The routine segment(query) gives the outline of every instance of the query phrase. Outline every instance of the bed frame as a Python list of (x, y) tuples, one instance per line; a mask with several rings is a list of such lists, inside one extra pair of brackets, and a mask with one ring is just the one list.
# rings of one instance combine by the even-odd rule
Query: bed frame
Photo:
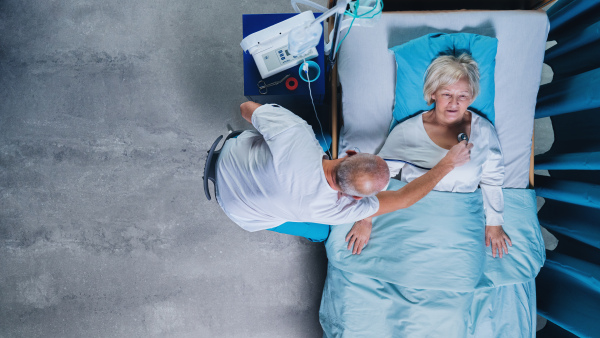
[[(557, 0), (385, 0), (383, 12), (404, 11), (439, 10), (456, 10), (460, 9), (481, 10), (519, 10), (528, 9), (535, 10), (548, 5)], [(342, 123), (341, 106), (341, 95), (342, 89), (338, 80), (337, 63), (333, 64), (328, 80), (331, 95), (330, 99), (331, 113), (330, 117), (331, 121), (331, 133), (332, 139), (331, 152), (334, 160), (338, 158), (338, 147), (339, 131)], [(529, 179), (530, 188), (534, 187), (534, 134), (532, 140), (530, 160)], [(333, 30), (334, 24), (333, 17), (328, 19), (328, 33)], [(332, 8), (337, 2), (337, 0), (328, 0), (328, 8)]]

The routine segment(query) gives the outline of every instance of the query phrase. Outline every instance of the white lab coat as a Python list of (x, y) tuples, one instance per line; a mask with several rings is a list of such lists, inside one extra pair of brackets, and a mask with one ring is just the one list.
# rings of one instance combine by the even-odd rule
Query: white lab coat
[(303, 120), (288, 110), (276, 105), (263, 105), (255, 110), (252, 117), (252, 123), (258, 131), (246, 131), (235, 138), (227, 141), (217, 162), (217, 200), (229, 218), (245, 230), (256, 231), (276, 227), (286, 222), (306, 222), (336, 225), (354, 222), (372, 215), (379, 209), (379, 203), (376, 197), (364, 198), (358, 201), (348, 196), (338, 196), (338, 192), (330, 187), (325, 177), (322, 162), (325, 155), (317, 140), (311, 127)]

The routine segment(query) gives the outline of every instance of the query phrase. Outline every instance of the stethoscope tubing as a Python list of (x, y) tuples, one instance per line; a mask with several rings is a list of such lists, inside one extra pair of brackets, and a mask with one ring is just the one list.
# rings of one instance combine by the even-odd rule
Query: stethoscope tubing
[(392, 162), (400, 162), (412, 165), (413, 167), (425, 170), (431, 170), (431, 168), (428, 168), (422, 167), (419, 165), (406, 161), (400, 160), (396, 160), (389, 158), (384, 158), (383, 160), (387, 162), (387, 161)]
[(416, 164), (412, 163), (408, 161), (393, 159), (391, 159), (383, 158), (384, 161), (396, 162), (400, 162), (408, 164), (420, 169), (425, 170), (431, 170), (431, 168), (428, 168), (420, 166)]
[[(433, 168), (428, 168), (420, 166), (416, 164), (412, 163), (408, 161), (401, 160), (395, 159), (391, 159), (383, 158), (384, 161), (399, 162), (405, 163), (413, 166), (420, 169), (425, 170), (430, 170)], [(467, 135), (464, 133), (460, 133), (457, 138), (459, 142), (466, 140), (468, 144), (469, 139)]]

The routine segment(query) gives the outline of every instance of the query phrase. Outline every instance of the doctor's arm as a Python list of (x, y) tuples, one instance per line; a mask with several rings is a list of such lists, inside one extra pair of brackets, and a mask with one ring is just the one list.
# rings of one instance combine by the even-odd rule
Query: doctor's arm
[(246, 101), (248, 102), (245, 102), (240, 105), (240, 109), (242, 117), (250, 123), (252, 123), (252, 116), (255, 110), (262, 105), (255, 102), (250, 101)]
[(453, 169), (466, 163), (470, 160), (470, 150), (474, 145), (470, 143), (468, 144), (464, 141), (453, 147), (443, 159), (433, 168), (423, 175), (412, 181), (399, 190), (393, 191), (382, 191), (376, 195), (379, 202), (379, 208), (377, 212), (368, 218), (356, 222), (345, 238), (348, 243), (348, 250), (352, 250), (352, 254), (360, 254), (369, 241), (372, 228), (372, 217), (377, 216), (405, 208), (409, 207), (424, 197)]
[(474, 145), (470, 143), (468, 144), (464, 141), (451, 148), (445, 157), (433, 168), (423, 175), (417, 178), (398, 190), (394, 191), (382, 191), (376, 195), (379, 201), (379, 209), (372, 217), (409, 207), (424, 197), (453, 169), (466, 163), (470, 160), (470, 150)]
[(447, 155), (433, 168), (423, 175), (412, 181), (399, 190), (393, 191), (382, 191), (376, 195), (379, 202), (379, 208), (377, 212), (368, 218), (356, 222), (348, 233), (345, 240), (348, 242), (348, 250), (352, 250), (352, 254), (360, 254), (369, 241), (372, 228), (372, 217), (377, 216), (405, 208), (409, 207), (424, 197), (453, 169), (466, 163), (470, 160), (470, 150), (474, 145), (470, 143), (468, 144), (464, 141), (451, 148)]

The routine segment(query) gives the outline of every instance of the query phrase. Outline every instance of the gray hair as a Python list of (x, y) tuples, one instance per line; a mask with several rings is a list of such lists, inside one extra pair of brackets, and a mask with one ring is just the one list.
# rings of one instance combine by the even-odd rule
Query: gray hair
[(336, 172), (337, 182), (344, 194), (360, 197), (367, 197), (375, 195), (386, 187), (390, 179), (390, 174), (388, 166), (384, 160), (378, 156), (364, 153), (360, 153), (347, 158), (339, 164)]
[(471, 91), (472, 101), (476, 98), (479, 93), (480, 88), (479, 83), (479, 72), (477, 62), (468, 54), (464, 53), (458, 57), (451, 55), (445, 55), (437, 57), (428, 67), (425, 76), (425, 81), (423, 89), (424, 97), (428, 105), (433, 103), (432, 95), (440, 88), (452, 85), (463, 78), (468, 80)]

